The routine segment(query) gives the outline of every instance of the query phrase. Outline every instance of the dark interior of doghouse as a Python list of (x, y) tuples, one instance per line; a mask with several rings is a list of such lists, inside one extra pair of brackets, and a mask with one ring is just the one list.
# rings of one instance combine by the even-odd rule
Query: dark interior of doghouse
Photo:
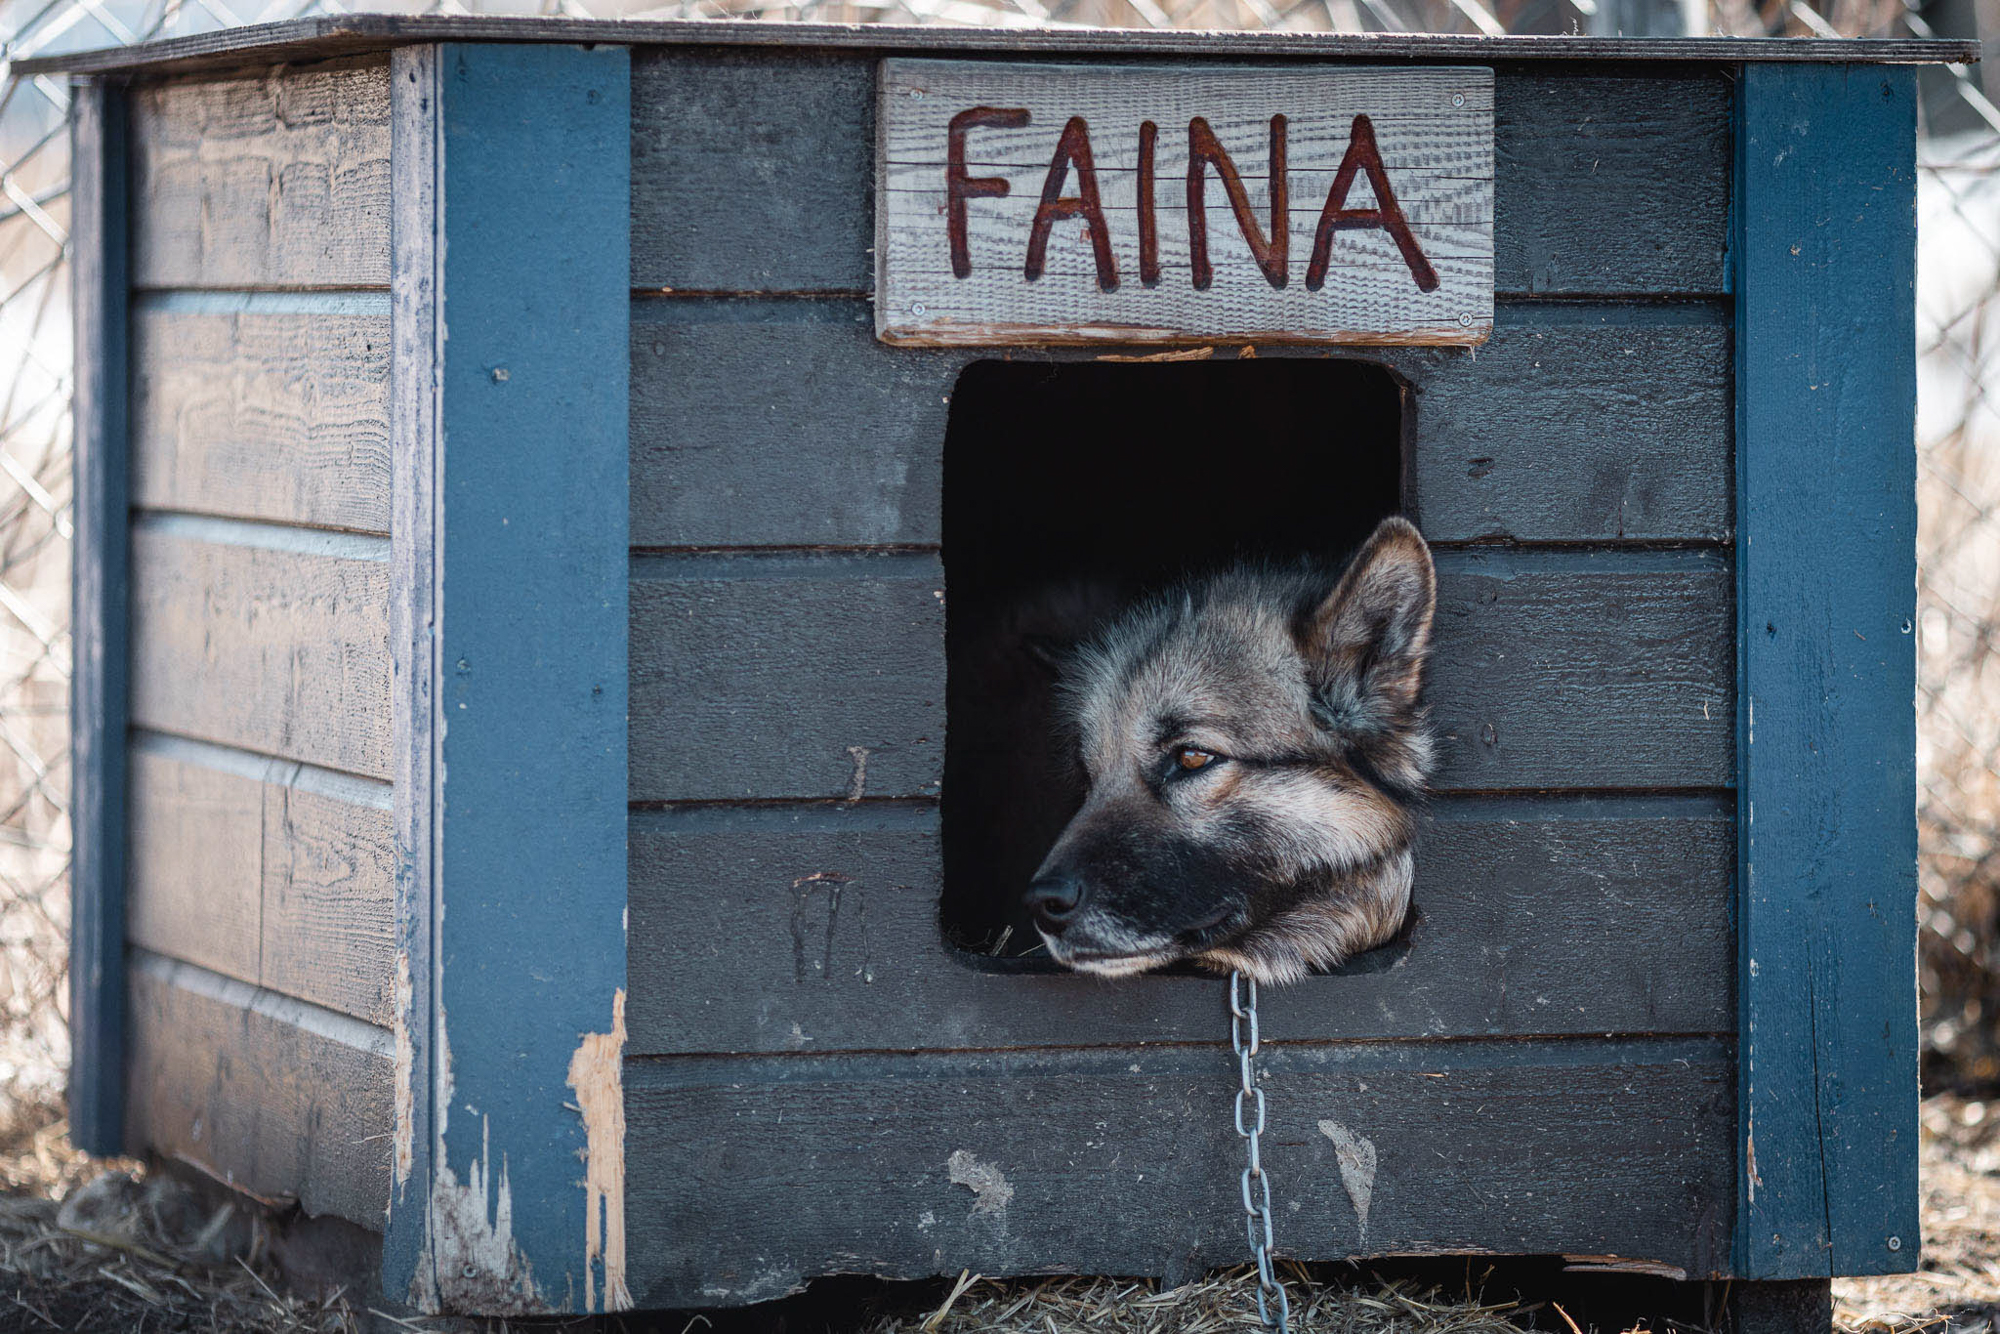
[(1399, 381), (1382, 367), (1325, 356), (1163, 363), (981, 361), (963, 371), (952, 396), (944, 455), (943, 530), (947, 596), (947, 750), (943, 799), (943, 927), (949, 941), (978, 956), (1009, 957), (1041, 953), (1020, 897), (1038, 864), (1082, 799), (1081, 769), (1058, 724), (1050, 659), (1133, 599), (1238, 559), (1315, 560), (1337, 565), (1383, 517), (1402, 510), (1403, 404)]

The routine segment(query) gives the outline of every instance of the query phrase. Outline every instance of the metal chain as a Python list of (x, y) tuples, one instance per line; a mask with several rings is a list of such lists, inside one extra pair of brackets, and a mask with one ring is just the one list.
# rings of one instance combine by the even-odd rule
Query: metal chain
[[(1261, 1163), (1260, 1139), (1265, 1127), (1265, 1098), (1256, 1080), (1255, 1059), (1260, 1048), (1256, 980), (1232, 971), (1229, 986), (1232, 1043), (1237, 1056), (1240, 1077), (1234, 1105), (1235, 1130), (1246, 1142), (1247, 1164), (1241, 1176), (1241, 1192), (1248, 1243), (1256, 1262), (1258, 1280), (1257, 1305), (1265, 1328), (1288, 1334), (1289, 1303), (1286, 1291), (1276, 1277), (1271, 1256), (1273, 1240), (1269, 1178)], [(1254, 1119), (1246, 1121), (1246, 1113), (1254, 1106)], [(1275, 1295), (1275, 1316), (1269, 1299)]]

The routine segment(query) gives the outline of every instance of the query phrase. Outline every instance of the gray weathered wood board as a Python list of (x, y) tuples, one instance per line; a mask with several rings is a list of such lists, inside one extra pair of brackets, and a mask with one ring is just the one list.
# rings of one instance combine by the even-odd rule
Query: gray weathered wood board
[(1725, 542), (1732, 538), (1730, 332), (1719, 311), (1620, 306), (1564, 306), (1503, 307), (1494, 337), (1473, 356), (1445, 350), (1402, 350), (1384, 359), (1411, 382), (1408, 478), (1418, 520), (1432, 541), (1601, 542), (1647, 541)]
[(130, 754), (131, 804), (128, 938), (142, 948), (385, 1026), (392, 1018), (394, 856), (388, 786), (181, 740), (140, 734)]
[[(634, 52), (633, 280), (636, 287), (711, 292), (869, 291), (874, 280), (871, 255), (876, 83), (871, 56), (817, 51), (713, 51), (653, 48)], [(1495, 82), (1495, 283), (1500, 294), (1713, 295), (1724, 291), (1728, 205), (1730, 84), (1718, 70), (1577, 77), (1502, 65)]]
[(391, 1037), (387, 1031), (186, 964), (136, 952), (129, 967), (131, 1040), (127, 1141), (134, 1152), (152, 1151), (187, 1163), (271, 1203), (296, 1202), (312, 1215), (329, 1214), (378, 1229), (388, 1197), (390, 1147), (393, 1136)]
[[(1216, 984), (1202, 977), (1161, 975), (1107, 986), (1098, 980), (963, 954), (944, 941), (938, 921), (939, 867), (935, 812), (922, 807), (868, 805), (746, 810), (704, 809), (632, 816), (629, 975), (648, 981), (632, 991), (628, 1055), (1089, 1045), (1213, 1040)], [(1266, 1031), (1297, 1040), (1731, 1031), (1733, 812), (1708, 799), (1442, 799), (1421, 830), (1414, 902), (1422, 918), (1406, 944), (1375, 952), (1344, 972), (1268, 992), (1262, 1005)]]
[(798, 796), (851, 798), (935, 795), (940, 780), (944, 741), (944, 577), (936, 557), (925, 555), (832, 556), (762, 555), (635, 560), (630, 597), (630, 795), (640, 801)]
[[(163, 516), (137, 523), (132, 534), (132, 722), (137, 726), (377, 778), (389, 777), (388, 544), (375, 539)], [(379, 558), (361, 558), (379, 546)]]
[(1723, 554), (1703, 551), (1607, 554), (1487, 551), (1475, 548), (1440, 554), (1437, 621), (1426, 693), (1441, 746), (1436, 788), (1448, 790), (1723, 787), (1733, 782), (1735, 725), (1733, 576)]
[(204, 295), (190, 309), (185, 302), (142, 304), (132, 318), (132, 503), (139, 508), (168, 509), (385, 534), (389, 532), (388, 313), (362, 314), (339, 309), (268, 310), (260, 302), (229, 312)]
[[(632, 682), (631, 793), (636, 801), (927, 796), (937, 792), (943, 747), (943, 580), (932, 556), (852, 555), (679, 556), (636, 562), (631, 598)], [(1723, 787), (1731, 782), (1734, 705), (1730, 567), (1723, 555), (1703, 552), (1519, 553), (1474, 549), (1440, 554), (1439, 612), (1429, 694), (1442, 747), (1437, 787), (1447, 790)]]
[[(1477, 66), (1397, 67), (1184, 64), (1060, 65), (897, 58), (881, 64), (878, 108), (875, 309), (878, 337), (898, 344), (1185, 343), (1217, 338), (1319, 343), (1477, 344), (1491, 331), (1493, 284), (1493, 72)], [(1388, 230), (1378, 227), (1333, 232), (1323, 287), (1308, 278), (1323, 209), (1384, 209), (1367, 172), (1336, 202), (1329, 192), (1350, 154), (1369, 141), (1420, 259), (1406, 259)], [(1200, 119), (1238, 172), (1261, 238), (1285, 245), (1275, 280), (1260, 268), (1213, 164), (1199, 166), (1206, 224), (1196, 231), (1189, 201), (1193, 124)], [(954, 200), (948, 188), (950, 124), (974, 108), (1020, 115), (1022, 124), (961, 130), (959, 169), (999, 196)], [(1106, 238), (1085, 217), (1053, 222), (1041, 234), (1046, 269), (1025, 268), (1050, 194), (1100, 206)], [(1289, 198), (1282, 226), (1273, 218), (1271, 147), (1281, 116)], [(1152, 228), (1154, 275), (1142, 270), (1142, 228)], [(1081, 122), (1078, 163), (1056, 149)], [(1198, 290), (1193, 248), (1200, 241), (1210, 280)], [(1148, 163), (1141, 158), (1142, 123), (1157, 136)], [(1095, 252), (1103, 239), (1110, 270)]]
[[(697, 547), (937, 544), (941, 538), (940, 472), (955, 378), (979, 352), (884, 347), (873, 338), (868, 308), (862, 301), (793, 298), (665, 299), (635, 301), (632, 360), (632, 536), (636, 547)], [(1723, 541), (1730, 536), (1729, 330), (1708, 307), (1536, 304), (1501, 306), (1493, 338), (1478, 350), (1389, 349), (1370, 355), (1411, 380), (1409, 479), (1418, 519), (1434, 542)], [(1054, 352), (1056, 360), (1088, 359), (1088, 353)], [(1278, 348), (1259, 355), (1321, 354)], [(770, 372), (745, 379), (743, 364)]]
[[(723, 1063), (638, 1060), (625, 1064), (632, 1290), (640, 1305), (744, 1303), (780, 1295), (809, 1275), (837, 1272), (905, 1276), (1066, 1272), (1184, 1276), (1241, 1260), (1240, 1144), (1230, 1120), (1235, 1065), (1226, 1044), (982, 1055), (783, 1057)], [(1705, 1276), (1726, 1264), (1733, 1168), (1733, 1059), (1720, 1041), (1287, 1044), (1269, 1024), (1261, 1064), (1270, 1114), (1263, 1155), (1271, 1171), (1280, 1253), (1316, 1258), (1420, 1252), (1585, 1253), (1647, 1259)], [(1220, 1029), (1223, 983), (1210, 982)]]
[(634, 300), (631, 371), (631, 541), (638, 547), (694, 547), (936, 544), (940, 539), (941, 468), (950, 393), (964, 353), (885, 348), (874, 339), (868, 306), (858, 299)]
[(138, 85), (131, 94), (132, 280), (135, 287), (384, 287), (388, 280), (389, 139), (387, 59), (377, 55), (309, 67), (268, 66), (251, 75)]

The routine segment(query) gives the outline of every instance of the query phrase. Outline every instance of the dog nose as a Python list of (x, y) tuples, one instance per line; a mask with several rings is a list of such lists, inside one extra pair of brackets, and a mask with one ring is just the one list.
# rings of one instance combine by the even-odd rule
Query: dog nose
[(1060, 934), (1079, 911), (1083, 898), (1083, 888), (1080, 880), (1073, 876), (1057, 874), (1040, 877), (1031, 883), (1024, 896), (1024, 902), (1040, 928), (1051, 934)]

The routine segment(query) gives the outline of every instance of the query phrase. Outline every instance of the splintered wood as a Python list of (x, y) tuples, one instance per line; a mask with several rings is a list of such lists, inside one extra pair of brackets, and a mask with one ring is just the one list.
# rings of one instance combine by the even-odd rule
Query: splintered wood
[(1322, 343), (1479, 344), (1491, 334), (1493, 302), (1493, 85), (1491, 69), (1172, 65), (1090, 66), (891, 59), (882, 61), (877, 146), (876, 316), (878, 337), (889, 343), (931, 345), (1174, 343), (1229, 339)]

